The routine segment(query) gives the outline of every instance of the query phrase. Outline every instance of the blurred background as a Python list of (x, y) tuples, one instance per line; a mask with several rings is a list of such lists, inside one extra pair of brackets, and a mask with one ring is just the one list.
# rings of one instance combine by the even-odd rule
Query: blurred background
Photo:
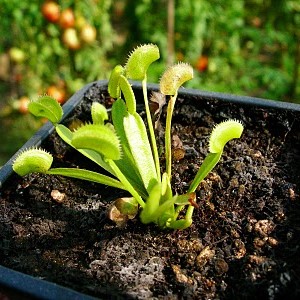
[(300, 82), (299, 78), (300, 48), (300, 0), (294, 0), (140, 0), (93, 0), (35, 1), (0, 0), (0, 137), (0, 166), (41, 126), (41, 122), (27, 113), (28, 101), (46, 93), (53, 96), (62, 103), (85, 84), (98, 79), (107, 79), (114, 64), (125, 62), (129, 50), (142, 43), (154, 43), (158, 45), (162, 56), (160, 60), (151, 66), (151, 72), (148, 76), (149, 82), (157, 82), (166, 66), (173, 62), (182, 61), (190, 63), (195, 68), (195, 78), (187, 86), (208, 91), (223, 92), (300, 103)]

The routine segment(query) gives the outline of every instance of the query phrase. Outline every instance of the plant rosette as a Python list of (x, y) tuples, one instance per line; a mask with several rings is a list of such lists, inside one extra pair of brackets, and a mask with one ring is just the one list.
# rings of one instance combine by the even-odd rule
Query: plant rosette
[[(14, 231), (5, 229), (5, 240), (14, 240), (14, 245), (5, 249), (4, 265), (13, 268), (11, 256), (14, 256), (14, 267), (21, 270), (28, 266), (29, 273), (84, 292), (95, 297), (125, 297), (142, 298), (165, 297), (172, 294), (180, 298), (190, 295), (197, 298), (244, 297), (279, 295), (295, 297), (297, 293), (299, 263), (295, 263), (298, 254), (294, 247), (300, 242), (297, 233), (291, 237), (291, 232), (298, 233), (299, 198), (299, 168), (295, 162), (299, 161), (299, 106), (290, 106), (261, 100), (188, 90), (176, 90), (176, 86), (185, 76), (176, 76), (176, 82), (167, 84), (165, 103), (162, 96), (151, 97), (152, 93), (160, 91), (161, 86), (150, 85), (145, 89), (145, 70), (140, 69), (138, 77), (144, 83), (127, 82), (126, 76), (134, 77), (128, 70), (129, 63), (124, 67), (117, 67), (108, 85), (101, 83), (91, 85), (73, 116), (62, 112), (58, 103), (42, 98), (32, 104), (31, 111), (44, 116), (45, 111), (55, 127), (55, 134), (41, 146), (47, 151), (30, 152), (36, 155), (34, 160), (23, 151), (19, 159), (13, 158), (15, 170), (21, 164), (22, 175), (33, 171), (37, 172), (20, 177), (15, 174), (6, 183), (7, 187), (13, 184), (11, 192), (3, 188), (2, 197), (5, 202), (7, 220), (17, 220)], [(126, 129), (140, 136), (139, 147), (145, 140), (136, 115), (141, 108), (146, 110), (140, 114), (147, 133), (151, 131), (150, 126), (154, 124), (155, 141), (150, 136), (144, 154), (146, 158), (156, 141), (157, 152), (149, 162), (136, 161)], [(241, 138), (230, 140), (237, 135), (228, 135), (226, 126), (235, 119), (241, 120), (245, 128)], [(158, 104), (148, 124), (145, 99)], [(140, 162), (151, 163), (151, 178), (142, 173)], [(210, 157), (207, 176), (202, 180), (204, 172), (201, 166), (206, 166), (206, 157)], [(131, 168), (133, 160), (137, 176), (132, 176)], [(179, 148), (182, 155), (170, 158)], [(14, 248), (21, 248), (22, 254), (15, 254)], [(120, 160), (129, 159), (123, 168)], [(28, 151), (36, 151), (39, 143), (33, 147)], [(100, 183), (104, 180), (114, 189)], [(256, 277), (255, 281), (248, 280), (250, 275)], [(117, 226), (109, 220), (108, 215), (116, 222)], [(214, 161), (214, 169), (209, 165), (210, 161)], [(87, 177), (94, 179), (87, 185)], [(26, 253), (26, 262), (20, 258)], [(90, 135), (86, 142), (86, 129)], [(62, 114), (66, 119), (59, 123)], [(36, 251), (24, 251), (30, 247)], [(173, 117), (170, 125), (170, 110)], [(98, 135), (99, 128), (101, 132), (101, 141)], [(71, 125), (77, 129), (69, 131)], [(158, 155), (159, 167), (155, 163)], [(21, 210), (26, 214), (20, 218)], [(79, 269), (81, 281), (78, 285)], [(23, 262), (16, 267), (16, 261)]]
[[(69, 145), (110, 173), (110, 176), (84, 169), (72, 168), (52, 168), (53, 156), (41, 149), (29, 149), (18, 156), (13, 165), (14, 171), (22, 176), (35, 172), (71, 177), (98, 183), (128, 191), (133, 198), (126, 200), (126, 204), (119, 205), (118, 209), (125, 219), (131, 215), (136, 215), (139, 207), (141, 208), (140, 219), (143, 224), (154, 223), (162, 228), (177, 229), (185, 229), (191, 225), (194, 208), (197, 207), (196, 200), (196, 190), (202, 181), (213, 169), (220, 160), (225, 145), (233, 139), (240, 138), (243, 131), (243, 124), (236, 120), (228, 119), (215, 126), (209, 138), (209, 152), (196, 174), (185, 194), (174, 194), (171, 184), (172, 169), (171, 125), (173, 112), (179, 89), (183, 83), (193, 78), (193, 70), (190, 65), (182, 63), (169, 67), (162, 76), (160, 82), (160, 92), (169, 98), (165, 126), (165, 171), (161, 173), (163, 168), (160, 164), (159, 155), (147, 93), (147, 71), (149, 66), (160, 57), (157, 45), (149, 44), (138, 47), (131, 53), (125, 66), (117, 65), (112, 71), (108, 85), (109, 95), (115, 100), (111, 109), (111, 122), (108, 122), (109, 118), (106, 107), (98, 102), (93, 103), (91, 109), (91, 123), (86, 123), (73, 132), (63, 125), (58, 123), (63, 116), (63, 111), (56, 99), (50, 96), (43, 96), (28, 105), (29, 111), (37, 117), (48, 118), (54, 125), (59, 136)], [(147, 126), (137, 111), (137, 105), (135, 96), (128, 79), (142, 80)], [(185, 216), (181, 218), (180, 213), (187, 206)], [(126, 211), (130, 205), (133, 211)]]

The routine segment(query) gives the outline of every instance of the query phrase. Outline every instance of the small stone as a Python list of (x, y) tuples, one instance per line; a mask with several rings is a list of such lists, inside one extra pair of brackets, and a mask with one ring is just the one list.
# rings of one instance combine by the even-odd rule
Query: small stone
[(174, 148), (178, 148), (182, 149), (183, 148), (183, 144), (178, 135), (173, 135), (172, 138), (172, 145)]
[(193, 266), (195, 261), (196, 255), (195, 253), (188, 253), (186, 256), (186, 260), (187, 264), (191, 265), (192, 266)]
[(236, 229), (231, 229), (231, 235), (236, 238), (239, 238), (240, 236), (240, 235), (237, 231)]
[(239, 182), (237, 178), (232, 178), (229, 183), (230, 187), (233, 188), (237, 188), (239, 186)]
[(255, 224), (257, 223), (257, 220), (253, 218), (249, 218), (248, 221), (247, 226), (246, 224), (246, 228), (248, 232), (252, 232)]
[(247, 252), (246, 249), (245, 245), (240, 239), (236, 239), (234, 242), (236, 248), (234, 249), (235, 257), (238, 259), (240, 259), (245, 256), (246, 252)]
[(189, 252), (187, 253), (194, 252), (199, 252), (203, 249), (203, 245), (200, 239), (194, 238), (195, 239), (188, 240), (184, 239), (180, 239), (177, 244), (178, 250), (180, 252)]
[(210, 172), (207, 177), (207, 179), (213, 183), (218, 183), (222, 182), (222, 180), (220, 176), (216, 173), (214, 172)]
[(244, 164), (240, 162), (235, 162), (233, 166), (236, 172), (242, 172), (244, 168)]
[(286, 237), (288, 241), (292, 240), (294, 237), (294, 233), (290, 231), (288, 233), (287, 231)]
[(215, 262), (215, 269), (218, 275), (221, 275), (227, 272), (228, 272), (229, 268), (228, 264), (227, 263), (224, 259), (216, 259)]
[(65, 197), (65, 193), (62, 193), (58, 190), (53, 190), (52, 189), (51, 194), (52, 199), (59, 203), (62, 203), (64, 201)]
[(185, 156), (185, 150), (182, 142), (178, 136), (179, 135), (173, 135), (172, 138), (172, 158), (174, 161), (178, 161), (182, 160)]
[(193, 282), (192, 279), (187, 276), (186, 275), (182, 273), (182, 271), (179, 266), (175, 265), (172, 265), (172, 268), (174, 273), (176, 277), (176, 280), (181, 283), (190, 284), (194, 283)]
[(262, 158), (262, 153), (261, 152), (257, 150), (258, 151), (254, 151), (252, 157), (255, 158)]
[(276, 214), (275, 216), (277, 221), (280, 221), (281, 222), (285, 220), (286, 218), (285, 213), (281, 210), (279, 210)]
[(292, 201), (295, 200), (296, 196), (295, 191), (291, 188), (289, 188), (288, 193), (289, 191), (289, 196)]
[(257, 249), (259, 249), (263, 247), (266, 243), (267, 238), (262, 238), (256, 237), (253, 242), (254, 247)]
[(181, 148), (176, 148), (172, 150), (172, 159), (175, 161), (179, 161), (183, 159), (185, 155), (185, 150)]
[(242, 196), (244, 194), (246, 190), (246, 188), (244, 184), (241, 184), (238, 188), (238, 195)]
[(268, 220), (259, 220), (254, 226), (254, 231), (260, 235), (262, 237), (266, 237), (273, 231), (274, 227), (275, 227), (273, 222)]
[(209, 246), (206, 246), (200, 253), (196, 258), (196, 266), (197, 264), (198, 268), (201, 268), (206, 265), (208, 261), (212, 259), (215, 255), (215, 250), (210, 249)]
[(254, 255), (249, 255), (249, 259), (250, 263), (254, 263), (258, 265), (265, 263), (267, 260), (267, 258), (262, 256)]
[(268, 237), (267, 243), (272, 247), (276, 247), (278, 244), (279, 243), (277, 239), (276, 241), (276, 239), (272, 237)]

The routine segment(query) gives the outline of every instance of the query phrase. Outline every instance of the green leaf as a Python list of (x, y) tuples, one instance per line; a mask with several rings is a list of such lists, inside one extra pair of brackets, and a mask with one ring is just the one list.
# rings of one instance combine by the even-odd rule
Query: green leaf
[(119, 83), (120, 87), (125, 99), (127, 108), (129, 112), (130, 113), (132, 114), (136, 112), (136, 100), (131, 86), (127, 79), (122, 75), (121, 75), (119, 79)]
[(125, 67), (126, 73), (126, 77), (127, 77), (134, 80), (142, 80), (145, 78), (147, 70), (150, 64), (159, 59), (160, 57), (159, 50), (157, 46), (152, 44), (146, 44), (138, 47), (131, 53), (129, 57)]
[(129, 145), (125, 132), (124, 125), (124, 117), (128, 114), (125, 103), (122, 99), (117, 99), (114, 103), (112, 107), (112, 119), (117, 136), (118, 135), (122, 149), (122, 156), (120, 160), (116, 161), (116, 164), (124, 175), (125, 175), (132, 185), (143, 195), (147, 195), (142, 179), (136, 165), (132, 154)]
[(120, 97), (120, 92), (119, 81), (120, 75), (124, 74), (124, 69), (121, 65), (117, 65), (113, 70), (111, 73), (108, 84), (108, 91), (111, 97), (116, 99)]
[(53, 158), (51, 154), (41, 149), (28, 149), (18, 155), (14, 162), (12, 167), (15, 172), (20, 176), (24, 176), (28, 174), (36, 172), (41, 173), (46, 173), (50, 168), (52, 164), (53, 160)]
[(53, 168), (48, 171), (47, 174), (58, 175), (85, 180), (102, 184), (120, 189), (126, 190), (126, 189), (123, 184), (119, 181), (108, 176), (95, 172), (83, 169), (73, 168)]
[(108, 115), (107, 110), (105, 106), (97, 102), (93, 102), (91, 108), (91, 113), (93, 124), (98, 124), (103, 125), (104, 123), (104, 121), (108, 120)]
[(172, 66), (167, 69), (162, 76), (160, 82), (160, 91), (165, 95), (176, 95), (179, 88), (183, 83), (193, 78), (193, 69), (189, 64), (185, 63), (179, 63), (177, 64)]
[(240, 138), (242, 134), (243, 130), (243, 125), (238, 121), (229, 119), (217, 125), (216, 125), (211, 134), (209, 142), (209, 151), (213, 153), (222, 152), (224, 147), (227, 142), (235, 138)]
[(101, 154), (93, 150), (87, 149), (76, 149), (72, 144), (73, 132), (72, 132), (65, 126), (59, 123), (56, 127), (56, 131), (58, 134), (62, 139), (62, 140), (88, 158), (93, 161), (107, 171), (112, 174), (115, 175), (111, 168), (110, 167), (104, 160)]
[(173, 197), (172, 192), (171, 184), (170, 183), (170, 179), (167, 173), (165, 173), (167, 172), (163, 173), (161, 183), (162, 187), (161, 188), (162, 197), (161, 198), (161, 203), (165, 202), (167, 200), (172, 198)]
[(159, 206), (161, 195), (161, 187), (159, 183), (157, 183), (151, 190), (148, 198), (145, 205), (140, 214), (140, 218), (142, 223), (146, 224), (157, 221), (157, 217), (156, 212)]
[(112, 110), (112, 121), (116, 132), (119, 138), (122, 145), (122, 146), (127, 145), (128, 147), (128, 142), (125, 134), (124, 123), (123, 124), (124, 119), (127, 114), (127, 110), (125, 102), (120, 98), (113, 103)]
[(136, 165), (143, 181), (146, 189), (148, 193), (157, 181), (157, 176), (154, 162), (150, 144), (148, 138), (147, 132), (143, 121), (141, 117), (136, 113), (132, 115), (128, 114), (124, 119), (124, 126), (125, 132), (129, 145), (132, 154)]
[(52, 97), (48, 96), (42, 96), (37, 99), (37, 100), (30, 102), (28, 106), (28, 110), (34, 115), (38, 117), (42, 117), (46, 118), (50, 121), (55, 124), (59, 122), (62, 118), (63, 112), (61, 105), (59, 104), (57, 100)]
[(94, 124), (88, 124), (83, 126), (78, 129), (73, 133), (73, 137), (71, 142), (73, 146), (77, 149), (90, 149), (95, 151), (101, 154), (106, 158), (114, 160), (117, 160), (121, 158), (120, 144), (119, 140), (114, 131), (104, 125)]
[(197, 173), (189, 189), (189, 192), (194, 192), (200, 183), (216, 165), (220, 159), (223, 151), (225, 144), (232, 139), (236, 138), (240, 138), (243, 131), (243, 125), (239, 121), (235, 120), (228, 120), (221, 123), (216, 126), (213, 131), (210, 138), (209, 145), (209, 149), (211, 153), (208, 154)]
[(131, 194), (136, 200), (140, 205), (142, 207), (144, 207), (145, 203), (142, 198), (139, 192), (135, 189), (127, 178), (120, 170), (114, 161), (110, 159), (107, 159), (108, 162), (115, 173), (117, 178), (121, 181), (126, 188), (127, 191), (131, 193)]

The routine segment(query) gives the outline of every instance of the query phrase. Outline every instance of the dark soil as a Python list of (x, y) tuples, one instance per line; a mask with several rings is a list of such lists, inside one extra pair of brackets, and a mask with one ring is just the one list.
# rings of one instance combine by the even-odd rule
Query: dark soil
[[(179, 136), (186, 154), (180, 161), (174, 162), (173, 183), (174, 190), (179, 193), (185, 191), (208, 151), (208, 135), (215, 124), (228, 118), (236, 118), (243, 122), (245, 129), (241, 139), (232, 141), (226, 146), (221, 161), (199, 188), (196, 199), (200, 207), (195, 210), (192, 227), (182, 231), (162, 231), (154, 225), (142, 225), (138, 218), (129, 221), (125, 227), (120, 228), (107, 219), (106, 211), (112, 200), (125, 194), (102, 185), (60, 177), (34, 174), (23, 178), (13, 175), (1, 191), (0, 226), (0, 264), (19, 271), (39, 277), (96, 297), (108, 299), (262, 299), (297, 299), (300, 295), (300, 162), (300, 113), (270, 110), (205, 99), (188, 99), (178, 98), (173, 123), (174, 135)], [(85, 158), (60, 142), (57, 136), (53, 135), (43, 146), (54, 154), (56, 165), (79, 166), (97, 170), (97, 166), (90, 164)], [(86, 94), (84, 103), (76, 111), (77, 116), (67, 121), (73, 125), (89, 116), (89, 108), (92, 100), (111, 102), (95, 85)], [(62, 200), (53, 195), (54, 189), (65, 195)]]

